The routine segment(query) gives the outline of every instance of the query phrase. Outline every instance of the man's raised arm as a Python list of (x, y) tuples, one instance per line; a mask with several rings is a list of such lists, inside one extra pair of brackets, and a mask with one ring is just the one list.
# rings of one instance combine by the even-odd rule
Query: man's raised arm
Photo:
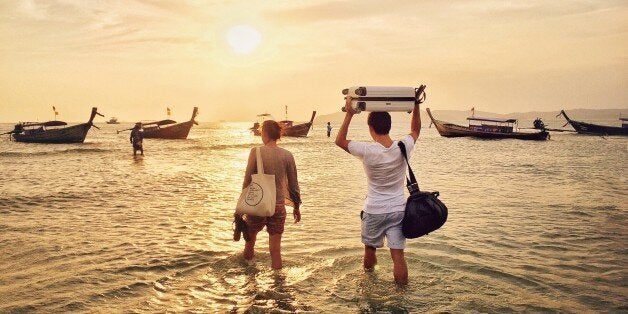
[(345, 106), (346, 114), (342, 124), (340, 127), (335, 141), (336, 145), (348, 152), (349, 152), (348, 147), (350, 140), (347, 140), (348, 128), (352, 118), (355, 112), (351, 106), (351, 97), (347, 96)]
[(412, 136), (415, 142), (416, 142), (420, 134), (421, 128), (420, 108), (420, 104), (415, 104), (412, 113), (411, 123), (410, 127), (411, 131), (410, 135)]

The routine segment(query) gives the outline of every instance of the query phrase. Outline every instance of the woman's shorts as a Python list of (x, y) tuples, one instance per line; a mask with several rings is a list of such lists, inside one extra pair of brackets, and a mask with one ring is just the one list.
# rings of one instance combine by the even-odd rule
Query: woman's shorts
[(402, 222), (404, 215), (404, 211), (395, 212), (382, 214), (371, 214), (364, 212), (362, 217), (361, 234), (362, 244), (376, 248), (381, 248), (384, 244), (384, 238), (386, 238), (388, 247), (392, 249), (405, 249), (406, 240), (402, 232)]
[(258, 216), (246, 215), (244, 217), (249, 235), (255, 235), (260, 231), (266, 226), (267, 231), (270, 235), (277, 234), (281, 234), (284, 232), (284, 228), (286, 217), (286, 209), (284, 204), (277, 204), (275, 210), (275, 215), (268, 217), (262, 217)]

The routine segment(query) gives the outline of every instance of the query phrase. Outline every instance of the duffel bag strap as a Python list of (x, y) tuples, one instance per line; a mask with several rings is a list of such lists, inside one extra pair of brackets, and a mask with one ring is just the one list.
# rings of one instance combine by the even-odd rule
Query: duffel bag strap
[(410, 165), (408, 160), (407, 155), (405, 144), (401, 141), (400, 142), (399, 140), (398, 145), (404, 158), (405, 159), (408, 166), (409, 175), (409, 179), (408, 177), (406, 177), (407, 183), (407, 187), (409, 191), (411, 194), (416, 191), (420, 191), (418, 183)]

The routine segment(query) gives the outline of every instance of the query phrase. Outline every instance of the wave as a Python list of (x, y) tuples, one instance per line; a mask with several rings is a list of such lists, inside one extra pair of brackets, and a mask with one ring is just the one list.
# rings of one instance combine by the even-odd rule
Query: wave
[(244, 143), (242, 144), (222, 144), (203, 146), (205, 145), (196, 145), (189, 148), (187, 149), (192, 150), (220, 150), (231, 149), (248, 148), (252, 148), (258, 145), (259, 144), (253, 143)]
[(91, 297), (92, 301), (103, 300), (117, 299), (134, 296), (139, 296), (143, 294), (145, 290), (151, 288), (153, 283), (145, 281), (137, 281), (130, 284), (120, 287), (111, 289), (102, 293), (97, 294)]
[[(191, 150), (213, 150), (236, 149), (249, 149), (263, 145), (261, 142), (254, 142), (252, 143), (230, 144), (218, 144), (205, 146), (201, 145), (196, 145), (189, 148)], [(286, 142), (282, 142), (278, 144), (281, 147), (303, 147), (305, 142), (301, 141), (296, 141)], [(306, 142), (308, 146), (319, 143), (324, 143), (321, 141), (319, 142), (315, 141)]]
[(166, 272), (172, 270), (176, 271), (172, 275), (176, 277), (182, 275), (189, 273), (191, 271), (208, 266), (210, 261), (214, 260), (216, 256), (224, 254), (217, 251), (204, 251), (198, 250), (190, 254), (187, 254), (167, 260), (155, 259), (151, 260), (148, 264), (140, 265), (129, 265), (113, 270), (114, 273), (119, 274), (126, 274), (132, 272), (146, 273), (150, 272), (157, 273)]
[(88, 148), (71, 148), (73, 149), (58, 150), (48, 151), (26, 152), (0, 152), (0, 157), (22, 157), (41, 156), (61, 154), (71, 154), (75, 153), (80, 154), (84, 154), (101, 153), (113, 151), (112, 149)]
[(56, 208), (59, 206), (73, 204), (78, 201), (86, 201), (93, 198), (94, 194), (90, 193), (72, 192), (60, 192), (52, 194), (26, 195), (0, 196), (0, 208), (7, 209), (0, 211), (4, 213), (13, 212), (26, 212), (32, 210), (34, 206), (42, 206), (51, 209)]

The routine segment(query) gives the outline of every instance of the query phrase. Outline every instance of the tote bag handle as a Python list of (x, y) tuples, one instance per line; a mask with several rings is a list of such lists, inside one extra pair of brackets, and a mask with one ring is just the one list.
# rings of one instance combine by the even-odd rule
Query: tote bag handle
[(260, 174), (264, 174), (264, 168), (261, 155), (261, 151), (260, 147), (257, 147), (256, 150), (256, 155), (257, 169), (257, 173)]

